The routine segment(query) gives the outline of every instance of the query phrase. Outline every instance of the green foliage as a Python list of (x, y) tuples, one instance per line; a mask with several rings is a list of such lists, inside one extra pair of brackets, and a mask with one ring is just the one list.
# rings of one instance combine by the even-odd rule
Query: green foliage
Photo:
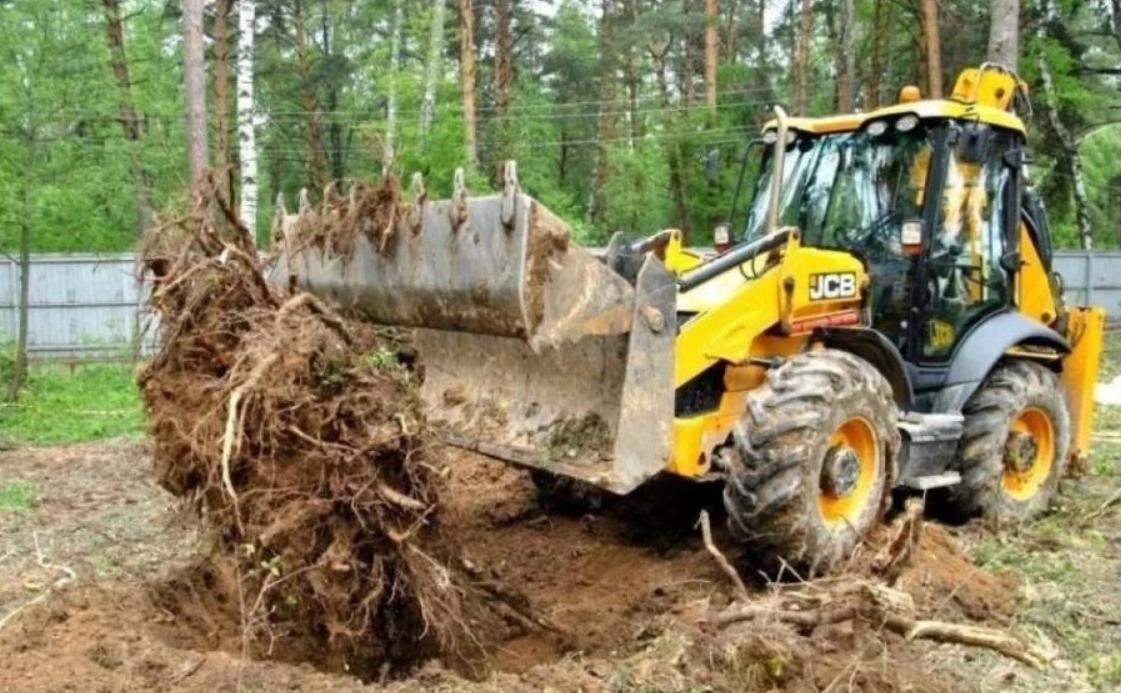
[[(468, 172), (469, 189), (479, 194), (494, 191), (504, 158), (517, 158), (522, 186), (569, 222), (580, 242), (601, 243), (617, 230), (635, 236), (682, 224), (696, 243), (707, 243), (712, 226), (727, 216), (741, 153), (774, 101), (791, 105), (794, 83), (792, 50), (800, 27), (799, 3), (769, 4), (764, 18), (757, 2), (722, 4), (718, 107), (710, 113), (701, 107), (703, 7), (662, 0), (604, 3), (587, 0), (561, 0), (550, 9), (515, 2), (515, 87), (509, 112), (498, 113), (494, 103), (494, 4), (476, 2), (477, 94), (480, 166)], [(78, 0), (2, 0), (0, 6), (0, 249), (11, 253), (22, 226), (27, 225), (35, 251), (113, 251), (131, 248), (138, 234), (134, 160), (149, 174), (154, 207), (182, 206), (185, 172), (179, 14), (164, 0), (122, 0), (131, 98), (143, 121), (141, 143), (127, 142), (119, 118), (120, 91), (111, 71), (101, 4)], [(449, 5), (433, 126), (422, 134), (419, 121), (432, 3), (401, 0), (404, 13), (400, 70), (389, 70), (393, 3), (331, 0), (305, 4), (310, 76), (303, 82), (297, 70), (290, 1), (257, 0), (256, 87), (261, 182), (258, 230), (264, 241), (278, 195), (291, 207), (308, 181), (308, 118), (317, 122), (330, 177), (372, 179), (380, 176), (388, 134), (387, 101), (393, 89), (399, 104), (393, 169), (407, 183), (415, 172), (423, 173), (430, 196), (447, 195), (455, 169), (467, 163), (457, 67), (459, 20), (454, 2)], [(1052, 68), (1062, 120), (1076, 136), (1116, 117), (1116, 77), (1107, 73), (1121, 58), (1121, 41), (1109, 32), (1101, 2), (1062, 0), (1043, 40), (1034, 33), (1041, 20), (1037, 3), (1023, 3), (1021, 69), (1038, 105), (1030, 128), (1037, 182), (1045, 196), (1061, 246), (1075, 242), (1071, 183), (1056, 162), (1060, 148), (1041, 113), (1038, 62), (1044, 56)], [(923, 83), (923, 61), (913, 36), (898, 27), (919, 25), (912, 4), (855, 0), (855, 93), (862, 109), (870, 92), (884, 104), (906, 83)], [(1086, 137), (1081, 146), (1098, 246), (1117, 245), (1121, 198), (1121, 134), (1110, 127)], [(989, 22), (988, 3), (940, 2), (945, 80), (948, 89), (959, 69), (983, 62)], [(813, 3), (808, 115), (836, 110), (836, 2)], [(606, 204), (591, 222), (591, 202), (598, 197)], [(234, 89), (227, 86), (232, 123)]]
[(27, 385), (17, 402), (0, 405), (0, 438), (18, 443), (52, 445), (99, 439), (140, 432), (143, 428), (143, 418), (132, 368), (121, 365), (83, 365), (70, 372), (69, 368), (61, 366), (44, 366), (31, 369)]

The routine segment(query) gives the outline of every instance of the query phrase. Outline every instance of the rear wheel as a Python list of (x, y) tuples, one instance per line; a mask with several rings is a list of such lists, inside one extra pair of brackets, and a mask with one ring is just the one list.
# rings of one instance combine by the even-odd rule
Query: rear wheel
[(756, 556), (773, 565), (781, 560), (812, 573), (826, 572), (850, 552), (859, 540), (879, 522), (890, 496), (892, 465), (900, 443), (891, 386), (869, 363), (847, 352), (828, 349), (797, 355), (769, 373), (766, 382), (750, 395), (744, 417), (733, 430), (737, 462), (723, 493), (731, 532)]
[(964, 407), (964, 431), (959, 447), (956, 465), (963, 482), (946, 490), (950, 512), (961, 518), (979, 515), (1004, 523), (1025, 521), (1045, 511), (1053, 499), (1066, 465), (1070, 436), (1070, 415), (1057, 376), (1039, 363), (1015, 359), (997, 367)]

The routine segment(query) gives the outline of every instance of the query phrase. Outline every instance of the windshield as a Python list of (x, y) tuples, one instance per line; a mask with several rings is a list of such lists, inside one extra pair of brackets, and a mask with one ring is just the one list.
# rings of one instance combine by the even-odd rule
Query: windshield
[[(927, 130), (921, 125), (908, 132), (898, 132), (893, 128), (874, 138), (864, 130), (820, 136), (799, 134), (786, 151), (779, 225), (799, 227), (806, 246), (848, 248), (860, 251), (887, 250), (898, 241), (898, 228), (903, 219), (919, 217), (931, 151)], [(772, 168), (769, 149), (765, 152), (761, 175), (757, 181), (744, 232), (744, 239), (752, 240), (765, 234)]]

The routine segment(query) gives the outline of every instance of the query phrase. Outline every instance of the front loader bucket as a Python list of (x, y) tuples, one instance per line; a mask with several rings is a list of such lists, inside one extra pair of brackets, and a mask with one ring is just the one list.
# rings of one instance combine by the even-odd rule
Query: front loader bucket
[[(353, 251), (345, 256), (328, 254), (315, 245), (280, 255), (273, 274), (274, 281), (294, 281), (315, 295), (333, 299), (344, 312), (380, 324), (416, 327), (416, 342), (425, 371), (422, 393), (432, 422), (448, 443), (519, 464), (573, 477), (619, 493), (627, 492), (661, 470), (669, 459), (673, 413), (673, 343), (675, 336), (675, 281), (656, 258), (647, 258), (631, 282), (588, 252), (570, 243), (567, 225), (517, 188), (511, 167), (504, 195), (468, 199), (457, 174), (456, 194), (446, 202), (421, 199), (401, 213), (392, 233), (373, 239), (357, 233)], [(281, 229), (298, 228), (297, 220), (287, 219)]]

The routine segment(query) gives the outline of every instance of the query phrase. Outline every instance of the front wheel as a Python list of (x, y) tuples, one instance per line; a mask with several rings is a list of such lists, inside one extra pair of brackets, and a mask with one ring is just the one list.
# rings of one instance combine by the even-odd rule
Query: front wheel
[(964, 433), (959, 444), (956, 466), (962, 477), (961, 483), (947, 489), (946, 496), (951, 514), (961, 519), (979, 515), (1001, 524), (1023, 522), (1044, 512), (1052, 501), (1066, 465), (1070, 439), (1070, 416), (1058, 377), (1042, 365), (1024, 360), (1011, 360), (997, 367), (964, 406)]
[(893, 464), (900, 444), (891, 387), (883, 376), (865, 360), (843, 351), (826, 349), (797, 355), (769, 373), (765, 383), (749, 396), (745, 415), (732, 431), (738, 459), (723, 493), (730, 531), (756, 558), (771, 566), (784, 562), (813, 574), (826, 572), (849, 554), (859, 540), (878, 523), (890, 498)]

